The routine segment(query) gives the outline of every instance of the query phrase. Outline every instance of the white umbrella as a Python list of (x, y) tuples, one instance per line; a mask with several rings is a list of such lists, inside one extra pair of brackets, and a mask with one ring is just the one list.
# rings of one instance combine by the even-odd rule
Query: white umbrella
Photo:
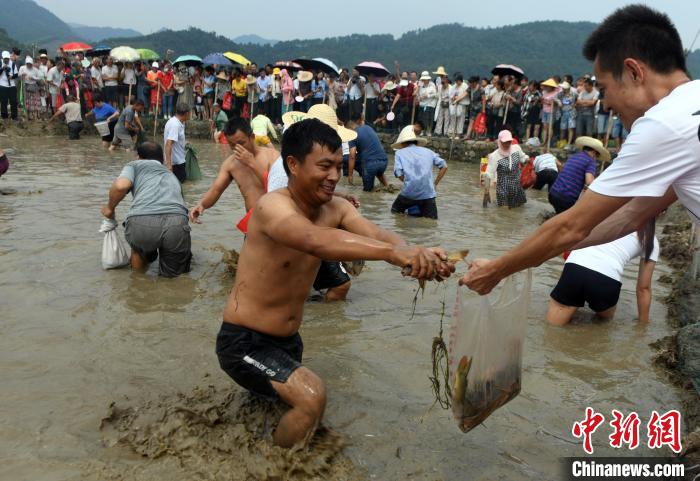
[(139, 52), (135, 49), (127, 46), (119, 46), (111, 50), (110, 55), (115, 61), (122, 62), (134, 62), (140, 60), (140, 56)]

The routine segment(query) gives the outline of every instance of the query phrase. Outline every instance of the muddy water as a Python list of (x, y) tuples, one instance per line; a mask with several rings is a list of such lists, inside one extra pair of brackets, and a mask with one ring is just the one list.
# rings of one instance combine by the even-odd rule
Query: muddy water
[[(166, 445), (164, 450), (139, 449), (134, 440), (151, 426), (120, 420), (131, 441), (106, 448), (99, 422), (108, 415), (110, 403), (164, 421), (158, 410), (177, 404), (200, 407), (238, 390), (219, 369), (213, 347), (230, 281), (221, 263), (221, 247), (239, 249), (243, 238), (233, 227), (243, 212), (240, 195), (232, 187), (193, 230), (193, 273), (173, 280), (131, 274), (128, 270), (103, 272), (100, 265), (99, 210), (111, 182), (130, 155), (105, 153), (92, 138), (73, 143), (60, 139), (1, 139), (1, 148), (13, 147), (11, 172), (0, 180), (0, 189), (17, 191), (0, 197), (0, 286), (2, 386), (0, 393), (0, 479), (65, 480), (83, 477), (137, 479), (250, 479), (276, 452), (248, 440), (247, 450), (257, 463), (217, 466), (230, 453), (238, 452), (236, 436), (208, 437), (225, 448), (218, 456), (197, 456), (197, 439), (208, 435), (202, 426), (219, 429), (235, 407), (240, 399), (221, 401), (215, 419), (197, 425), (174, 448), (164, 427), (154, 439)], [(454, 480), (558, 479), (559, 457), (582, 454), (580, 446), (571, 443), (570, 427), (588, 404), (609, 415), (610, 409), (639, 412), (645, 422), (651, 410), (679, 408), (678, 392), (652, 364), (649, 343), (667, 334), (662, 285), (655, 284), (651, 324), (637, 326), (633, 268), (629, 267), (616, 320), (594, 325), (584, 316), (567, 328), (547, 327), (542, 320), (548, 295), (562, 267), (558, 259), (536, 269), (526, 342), (522, 394), (469, 434), (459, 432), (449, 412), (433, 407), (428, 379), (431, 342), (439, 327), (441, 299), (446, 298), (448, 313), (455, 297), (455, 281), (444, 287), (429, 287), (410, 319), (415, 283), (402, 278), (395, 267), (372, 262), (354, 282), (348, 303), (334, 304), (308, 303), (303, 328), (307, 365), (328, 381), (327, 425), (342, 433), (346, 455), (356, 468), (333, 468), (317, 478)], [(476, 256), (495, 256), (532, 231), (547, 207), (544, 193), (529, 193), (527, 206), (515, 211), (482, 209), (476, 184), (476, 166), (453, 163), (438, 192), (439, 222), (392, 216), (389, 211), (394, 194), (363, 194), (358, 187), (345, 187), (360, 197), (364, 215), (388, 229), (395, 230), (411, 242), (471, 249)], [(191, 205), (209, 185), (224, 154), (211, 144), (198, 144), (205, 180), (184, 186), (186, 199)], [(604, 443), (609, 432), (606, 425), (595, 434), (596, 455), (614, 454)], [(129, 204), (126, 199), (116, 212), (122, 220)], [(662, 262), (655, 277), (669, 271)], [(315, 463), (313, 451), (305, 461)]]

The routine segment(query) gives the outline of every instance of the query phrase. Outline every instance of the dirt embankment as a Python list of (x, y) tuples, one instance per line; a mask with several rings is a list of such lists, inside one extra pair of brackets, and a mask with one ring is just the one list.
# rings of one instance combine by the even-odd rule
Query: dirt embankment
[(670, 209), (663, 220), (667, 223), (660, 234), (661, 256), (674, 268), (674, 274), (661, 279), (661, 281), (671, 284), (671, 290), (665, 301), (668, 307), (668, 323), (677, 330), (675, 334), (652, 344), (660, 351), (656, 359), (658, 364), (669, 369), (672, 379), (684, 389), (684, 410), (685, 430), (684, 454), (696, 462), (700, 459), (700, 281), (691, 278), (689, 272), (692, 261), (692, 253), (690, 238), (693, 226), (687, 215), (679, 205)]

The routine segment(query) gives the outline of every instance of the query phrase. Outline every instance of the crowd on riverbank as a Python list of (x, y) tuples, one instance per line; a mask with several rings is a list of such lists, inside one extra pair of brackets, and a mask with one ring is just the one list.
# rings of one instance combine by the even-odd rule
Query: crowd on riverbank
[(322, 70), (304, 70), (291, 61), (286, 68), (252, 63), (228, 67), (191, 62), (151, 61), (117, 62), (108, 55), (87, 57), (82, 51), (71, 55), (62, 51), (52, 59), (45, 50), (40, 50), (37, 59), (14, 49), (3, 51), (3, 66), (0, 70), (0, 101), (3, 119), (43, 120), (49, 118), (73, 95), (78, 100), (83, 116), (93, 108), (96, 94), (117, 110), (139, 99), (145, 104), (141, 115), (170, 119), (178, 102), (190, 105), (194, 119), (216, 121), (215, 104), (229, 117), (238, 116), (249, 119), (263, 113), (276, 126), (282, 125), (282, 116), (289, 111), (307, 111), (313, 105), (325, 103), (335, 110), (339, 119), (347, 123), (355, 113), (363, 112), (368, 125), (379, 131), (397, 133), (408, 124), (422, 124), (423, 135), (470, 139), (495, 139), (504, 126), (524, 142), (572, 147), (574, 138), (583, 135), (596, 137), (607, 145), (611, 139), (619, 146), (627, 134), (618, 116), (604, 105), (604, 91), (597, 88), (595, 78), (587, 74), (575, 79), (572, 75), (555, 75), (543, 81), (533, 80), (518, 72), (466, 77), (460, 72), (449, 73), (441, 65), (431, 72), (406, 71), (395, 63), (395, 72), (371, 73), (341, 67), (336, 75)]

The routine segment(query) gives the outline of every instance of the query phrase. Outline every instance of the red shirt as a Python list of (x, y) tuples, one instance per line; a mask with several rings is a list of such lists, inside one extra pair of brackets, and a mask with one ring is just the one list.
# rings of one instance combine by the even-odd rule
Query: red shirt
[(174, 80), (174, 75), (171, 71), (167, 72), (159, 71), (157, 77), (161, 83), (165, 91), (171, 90), (173, 86)]
[(400, 98), (399, 102), (410, 105), (413, 101), (414, 93), (414, 85), (409, 82), (408, 86), (402, 87), (398, 87), (397, 94)]

